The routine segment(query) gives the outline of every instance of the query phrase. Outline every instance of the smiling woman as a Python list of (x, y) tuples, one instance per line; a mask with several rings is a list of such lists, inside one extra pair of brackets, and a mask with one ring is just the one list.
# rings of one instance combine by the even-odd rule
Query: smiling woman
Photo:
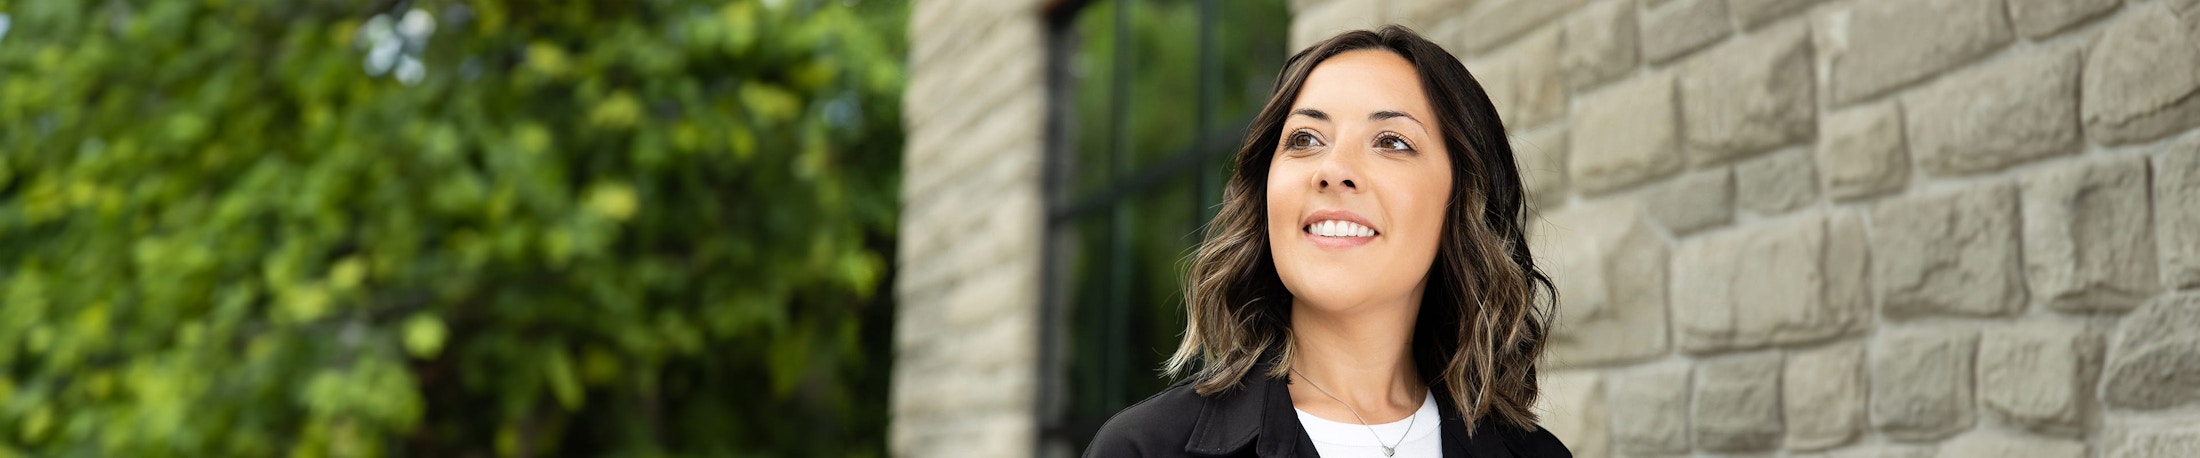
[(1086, 452), (1087, 456), (1372, 456), (1570, 456), (1562, 444), (1535, 423), (1536, 371), (1555, 298), (1548, 278), (1534, 265), (1520, 225), (1526, 210), (1519, 173), (1500, 118), (1479, 84), (1451, 54), (1404, 27), (1339, 34), (1291, 57), (1238, 153), (1222, 204), (1193, 260), (1186, 288), (1188, 322), (1183, 341), (1167, 368), (1186, 379), (1109, 419)]

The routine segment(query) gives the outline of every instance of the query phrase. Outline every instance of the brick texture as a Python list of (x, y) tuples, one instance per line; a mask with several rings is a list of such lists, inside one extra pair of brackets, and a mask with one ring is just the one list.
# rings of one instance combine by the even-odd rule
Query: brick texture
[(2188, 129), (2200, 123), (2200, 31), (2196, 31), (2190, 18), (2181, 17), (2164, 5), (2156, 3), (2141, 7), (2135, 7), (2138, 11), (2114, 22), (2092, 42), (2087, 51), (2083, 115), (2088, 134), (2104, 143), (2117, 144), (2145, 141)]
[(1823, 217), (1812, 217), (1701, 238), (1682, 244), (1674, 256), (1672, 289), (1677, 337), (1682, 348), (1691, 352), (1706, 353), (1778, 343), (1797, 343), (1833, 337), (1860, 325), (1867, 311), (1855, 303), (1838, 303), (1827, 299), (1826, 234)]
[(2097, 378), (2101, 348), (2100, 337), (2083, 324), (2051, 321), (2031, 321), (1990, 328), (1983, 333), (1979, 349), (1978, 380), (1980, 404), (2009, 423), (2045, 433), (2075, 436), (2081, 433), (2090, 405), (2091, 381)]
[(2168, 144), (2155, 159), (2153, 195), (2155, 212), (2156, 232), (2160, 237), (2161, 256), (2165, 279), (2169, 285), (2179, 289), (2200, 287), (2200, 230), (2192, 230), (2200, 227), (2200, 139)]
[(1828, 196), (1840, 200), (1853, 200), (1898, 190), (1908, 183), (1909, 177), (1909, 164), (1899, 105), (1890, 103), (1860, 107), (1833, 113), (1823, 119), (1823, 125), (1816, 147), (1819, 175)]
[(1667, 181), (1646, 194), (1647, 205), (1650, 216), (1673, 234), (1682, 235), (1729, 223), (1733, 217), (1734, 183), (1730, 169), (1720, 168), (1696, 172)]
[(2046, 301), (2051, 308), (2076, 312), (2129, 310), (2159, 289), (2153, 227), (2148, 221), (2147, 158), (2134, 156), (2082, 163), (2029, 176), (2023, 182), (2024, 255), (2028, 281), (2035, 296)]
[(1873, 425), (1891, 439), (1907, 442), (1938, 440), (1970, 428), (1975, 423), (1972, 370), (1978, 337), (1975, 331), (1957, 328), (1902, 328), (1875, 336), (1870, 352), (1870, 418)]
[[(1665, 456), (2095, 458), (2200, 456), (2200, 290), (2200, 0), (1293, 0), (1295, 41), (1310, 42), (1329, 30), (1399, 20), (1427, 33), (1479, 74), (1505, 118), (1530, 190), (1535, 253), (1562, 293), (1547, 358), (1546, 424), (1581, 456)], [(933, 90), (917, 124), (963, 123), (978, 112), (937, 107), (948, 92)], [(985, 323), (986, 305), (969, 305), (947, 317), (905, 317), (913, 323)], [(954, 238), (920, 234), (914, 252), (952, 253)], [(912, 201), (909, 212), (920, 216), (969, 206)], [(964, 165), (982, 156), (940, 150), (928, 153)], [(983, 269), (989, 262), (939, 262), (947, 272)], [(928, 176), (926, 189), (956, 189), (951, 176)], [(1013, 177), (1020, 164), (990, 166), (994, 177)], [(954, 333), (908, 327), (918, 340)], [(926, 129), (926, 149), (952, 137)], [(949, 274), (909, 273), (930, 285)], [(991, 219), (958, 227), (1009, 227)], [(952, 55), (927, 45), (929, 60)]]
[(1731, 356), (1707, 360), (1696, 368), (1693, 401), (1693, 423), (1696, 443), (1704, 450), (1732, 452), (1768, 450), (1776, 447), (1782, 434), (1780, 389), (1783, 361), (1777, 352), (1760, 353)]
[(1847, 103), (1870, 97), (1968, 63), (2009, 43), (2013, 36), (1999, 0), (1860, 0), (1847, 10), (1835, 12), (1825, 24), (1828, 41), (1840, 45), (1824, 53), (1832, 78), (1829, 84), (1832, 99), (1839, 103)]
[(1652, 74), (1614, 85), (1585, 96), (1572, 121), (1574, 128), (1570, 132), (1569, 170), (1577, 189), (1586, 194), (1602, 194), (1669, 175), (1680, 170), (1683, 164), (1676, 121), (1674, 80), (1670, 74)]
[(2123, 319), (2121, 333), (2114, 346), (2103, 378), (2105, 401), (2112, 406), (2142, 410), (2156, 410), (2192, 404), (2200, 400), (2200, 336), (2193, 331), (2200, 328), (2200, 293), (2186, 293), (2159, 297)]
[(1573, 88), (1586, 88), (1607, 82), (1636, 68), (1640, 49), (1636, 10), (1632, 2), (1607, 1), (1585, 6), (1580, 13), (1566, 19), (1563, 30), (1564, 49), (1560, 63), (1567, 76), (1567, 81)]
[(1691, 369), (1689, 365), (1668, 363), (1614, 372), (1608, 386), (1607, 400), (1624, 400), (1610, 404), (1612, 438), (1616, 453), (1633, 456), (1683, 454), (1691, 450), (1689, 436), (1689, 404)]
[[(1930, 86), (1903, 98), (1908, 144), (1925, 171), (1943, 176), (1991, 171), (2045, 157), (2075, 153), (2079, 144), (2076, 92), (2078, 64), (2076, 48), (2038, 50), (1958, 72)], [(1998, 96), (1983, 97), (1982, 92)]]
[(1858, 342), (1845, 342), (1822, 348), (1799, 351), (1788, 355), (1781, 385), (1784, 417), (1786, 447), (1792, 450), (1821, 450), (1848, 444), (1861, 434), (1865, 416), (1864, 347)]
[(1753, 40), (1735, 42), (1690, 63), (1680, 72), (1681, 104), (1688, 155), (1692, 164), (1710, 164), (1758, 153), (1809, 138), (1816, 126), (1814, 88), (1807, 30), (1798, 25), (1767, 30)]
[(1709, 45), (1732, 33), (1725, 0), (1665, 0), (1648, 2), (1641, 16), (1643, 58), (1652, 62), (1662, 62)]
[[(1560, 301), (1561, 313), (1575, 317), (1554, 327), (1550, 348), (1552, 362), (1563, 365), (1586, 365), (1645, 359), (1667, 350), (1665, 275), (1667, 244), (1633, 206), (1606, 205), (1576, 207), (1546, 215), (1545, 224), (1532, 228), (1533, 251), (1544, 258), (1560, 295), (1571, 299)], [(1606, 224), (1604, 219), (1616, 214), (1628, 214), (1623, 224)]]
[(2015, 188), (2004, 185), (1977, 187), (1949, 193), (1912, 197), (1885, 203), (1873, 209), (1874, 228), (1872, 265), (1883, 314), (1894, 319), (1927, 315), (1993, 316), (2010, 314), (2024, 307), (2026, 299), (2017, 238)]
[(2037, 37), (2047, 36), (2097, 17), (2117, 7), (2122, 0), (2007, 0), (2007, 8), (2015, 29), (2026, 36)]

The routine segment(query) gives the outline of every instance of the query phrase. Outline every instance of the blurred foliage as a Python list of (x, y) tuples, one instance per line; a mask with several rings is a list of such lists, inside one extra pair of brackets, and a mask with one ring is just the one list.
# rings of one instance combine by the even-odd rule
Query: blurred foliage
[(883, 453), (890, 298), (887, 293), (898, 184), (905, 5), (898, 1), (744, 0), (0, 0), (0, 172), (0, 454), (51, 456), (865, 455)]

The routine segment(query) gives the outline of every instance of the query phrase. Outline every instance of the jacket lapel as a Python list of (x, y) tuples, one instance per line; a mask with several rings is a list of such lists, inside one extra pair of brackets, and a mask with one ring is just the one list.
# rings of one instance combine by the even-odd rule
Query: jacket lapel
[(1272, 366), (1265, 362), (1255, 366), (1237, 387), (1211, 396), (1203, 396), (1202, 407), (1184, 450), (1189, 454), (1208, 456), (1225, 456), (1235, 454), (1251, 446), (1256, 456), (1274, 458), (1315, 455), (1312, 447), (1300, 447), (1306, 436), (1293, 410), (1286, 379), (1269, 378), (1265, 375)]
[(1499, 458), (1508, 458), (1516, 456), (1504, 445), (1504, 439), (1492, 421), (1479, 422), (1471, 435), (1467, 433), (1466, 423), (1462, 414), (1457, 411), (1446, 393), (1437, 392), (1436, 397), (1442, 421), (1441, 431), (1445, 457)]
[[(1293, 407), (1287, 379), (1277, 379), (1264, 377), (1260, 385), (1265, 385), (1265, 417), (1262, 423), (1262, 435), (1257, 451), (1257, 456), (1265, 458), (1304, 457), (1317, 457), (1317, 451), (1308, 443), (1301, 447), (1302, 443), (1310, 441)], [(1267, 373), (1264, 367), (1260, 373)]]
[(1225, 456), (1242, 449), (1256, 438), (1261, 432), (1263, 413), (1262, 409), (1268, 384), (1256, 381), (1251, 383), (1240, 383), (1237, 387), (1212, 395), (1202, 396), (1202, 406), (1184, 451), (1193, 455), (1214, 456)]

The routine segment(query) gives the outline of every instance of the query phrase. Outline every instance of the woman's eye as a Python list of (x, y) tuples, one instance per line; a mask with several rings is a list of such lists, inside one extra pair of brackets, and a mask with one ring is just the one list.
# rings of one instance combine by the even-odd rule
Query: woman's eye
[(1321, 142), (1310, 133), (1302, 132), (1295, 132), (1287, 140), (1287, 147), (1294, 150), (1311, 148), (1321, 146)]
[(1411, 145), (1401, 138), (1393, 136), (1386, 136), (1378, 139), (1376, 144), (1379, 148), (1391, 150), (1409, 151), (1413, 150)]

